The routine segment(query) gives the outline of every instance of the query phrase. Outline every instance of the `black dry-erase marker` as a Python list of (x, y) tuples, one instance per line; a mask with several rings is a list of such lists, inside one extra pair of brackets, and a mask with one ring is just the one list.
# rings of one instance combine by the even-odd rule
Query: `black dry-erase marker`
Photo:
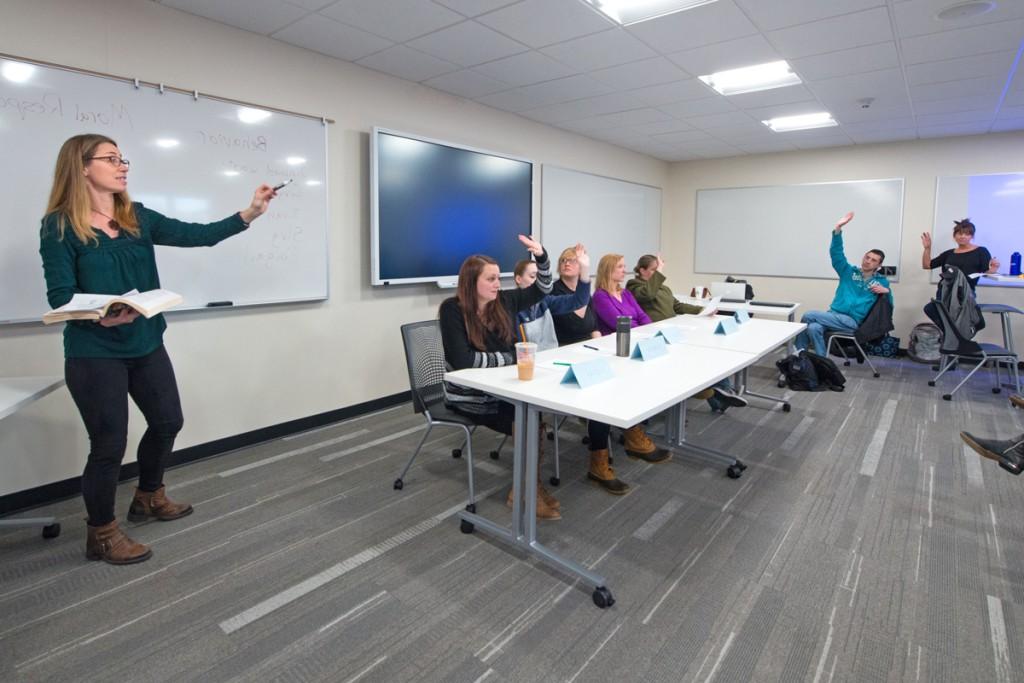
[(282, 189), (284, 187), (293, 182), (293, 179), (288, 179), (288, 180), (282, 183), (277, 185), (272, 188), (275, 192)]
[(233, 301), (217, 301), (215, 302), (209, 302), (205, 307), (224, 307), (233, 306)]

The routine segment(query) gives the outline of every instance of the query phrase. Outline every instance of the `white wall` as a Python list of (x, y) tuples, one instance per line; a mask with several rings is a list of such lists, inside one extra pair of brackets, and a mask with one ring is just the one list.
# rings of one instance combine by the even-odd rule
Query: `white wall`
[[(291, 305), (226, 312), (171, 314), (166, 341), (176, 368), (186, 419), (177, 447), (185, 447), (397, 393), (408, 389), (398, 327), (401, 323), (432, 317), (446, 294), (427, 285), (376, 289), (369, 287), (368, 130), (378, 125), (665, 188), (668, 178), (668, 164), (321, 55), (140, 0), (4, 0), (0, 12), (0, 50), (11, 55), (143, 79), (335, 119), (329, 133), (331, 299), (324, 304)], [(59, 391), (0, 423), (0, 495), (79, 475), (87, 450), (87, 439), (66, 389)], [(63, 374), (60, 330), (36, 325), (0, 326), (0, 375)], [(140, 416), (134, 412), (128, 462), (143, 428)], [(62, 140), (39, 140), (39, 154), (54, 156)], [(539, 224), (539, 183), (536, 183), (534, 221)], [(17, 161), (5, 160), (6, 172), (15, 172)], [(36, 224), (5, 228), (37, 231)]]
[[(1024, 171), (1024, 159), (1021, 155), (1024, 133), (1001, 134), (815, 150), (674, 164), (665, 197), (662, 244), (666, 254), (669, 283), (681, 292), (692, 284), (721, 280), (719, 276), (693, 273), (694, 226), (696, 190), (707, 188), (756, 186), (899, 177), (905, 178), (903, 226), (900, 260), (900, 280), (894, 287), (896, 331), (904, 347), (914, 323), (928, 321), (921, 309), (933, 294), (936, 286), (930, 283), (929, 272), (921, 269), (921, 232), (946, 233), (952, 231), (952, 225), (933, 226), (936, 178), (940, 175), (960, 175)], [(828, 308), (834, 294), (836, 281), (756, 276), (749, 278), (759, 299), (802, 302), (801, 311)], [(1024, 290), (979, 286), (979, 297), (983, 302), (1011, 304), (1024, 308)], [(806, 239), (820, 242), (820, 258), (826, 260), (832, 225), (806, 226)], [(978, 339), (1001, 343), (999, 319), (988, 315), (987, 327)], [(1024, 349), (1024, 320), (1018, 316), (1015, 321), (1015, 345)], [(985, 225), (978, 225), (977, 243), (985, 245)], [(856, 264), (863, 254), (846, 254)], [(887, 254), (887, 264), (896, 264), (894, 254)], [(857, 231), (856, 219), (844, 231)], [(764, 241), (775, 239), (772, 234), (764, 234)]]

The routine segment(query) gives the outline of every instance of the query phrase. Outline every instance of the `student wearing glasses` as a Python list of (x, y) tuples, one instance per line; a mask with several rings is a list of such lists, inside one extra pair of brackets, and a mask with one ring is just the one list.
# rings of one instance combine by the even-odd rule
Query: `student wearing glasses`
[[(171, 501), (165, 494), (163, 478), (166, 461), (184, 421), (173, 368), (162, 341), (166, 323), (162, 314), (146, 319), (128, 307), (112, 311), (99, 321), (70, 321), (64, 327), (65, 379), (89, 435), (90, 448), (81, 483), (87, 515), (86, 558), (114, 564), (131, 564), (149, 559), (152, 550), (126, 535), (115, 519), (115, 497), (121, 463), (127, 444), (128, 399), (129, 395), (146, 418), (147, 428), (138, 446), (139, 481), (127, 515), (130, 522), (175, 520), (192, 513), (191, 505)], [(154, 245), (188, 247), (211, 246), (246, 229), (250, 223), (265, 212), (276, 193), (269, 185), (258, 186), (249, 207), (220, 221), (204, 225), (177, 221), (131, 201), (127, 192), (128, 160), (124, 159), (115, 141), (102, 135), (86, 134), (69, 138), (59, 150), (52, 188), (40, 231), (40, 249), (49, 305), (54, 309), (69, 302), (75, 293), (120, 295), (133, 289), (145, 291), (161, 287), (154, 255)]]

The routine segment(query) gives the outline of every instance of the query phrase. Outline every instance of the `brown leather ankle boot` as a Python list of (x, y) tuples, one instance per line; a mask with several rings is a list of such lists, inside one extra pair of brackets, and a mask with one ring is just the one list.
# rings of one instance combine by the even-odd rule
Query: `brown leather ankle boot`
[(147, 560), (151, 557), (152, 552), (148, 546), (136, 542), (123, 533), (116, 520), (99, 527), (88, 526), (86, 556), (90, 560), (102, 560), (110, 564), (118, 565), (138, 563)]
[(167, 498), (165, 494), (165, 487), (161, 486), (158, 490), (148, 493), (137, 488), (127, 516), (128, 521), (135, 523), (151, 518), (161, 521), (171, 521), (191, 514), (193, 510), (192, 505), (175, 503)]
[[(560, 510), (547, 504), (544, 499), (540, 494), (540, 488), (538, 488), (538, 492), (536, 504), (536, 515), (538, 519), (545, 520), (556, 520), (561, 519)], [(513, 508), (514, 491), (510, 489), (506, 502), (507, 507)]]
[(605, 449), (590, 451), (590, 468), (587, 475), (588, 479), (608, 492), (614, 495), (623, 495), (630, 490), (629, 485), (618, 479), (613, 469), (609, 464), (609, 451)]
[(671, 455), (663, 449), (658, 448), (646, 434), (641, 425), (636, 425), (626, 430), (624, 447), (629, 456), (643, 460), (649, 463), (662, 463), (668, 461)]

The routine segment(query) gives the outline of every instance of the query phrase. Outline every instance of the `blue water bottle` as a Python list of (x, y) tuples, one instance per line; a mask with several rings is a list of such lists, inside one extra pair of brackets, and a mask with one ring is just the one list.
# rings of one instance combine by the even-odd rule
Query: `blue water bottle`
[(1020, 252), (1015, 252), (1011, 255), (1010, 262), (1010, 267), (1009, 274), (1012, 276), (1019, 276), (1021, 273), (1021, 256)]

